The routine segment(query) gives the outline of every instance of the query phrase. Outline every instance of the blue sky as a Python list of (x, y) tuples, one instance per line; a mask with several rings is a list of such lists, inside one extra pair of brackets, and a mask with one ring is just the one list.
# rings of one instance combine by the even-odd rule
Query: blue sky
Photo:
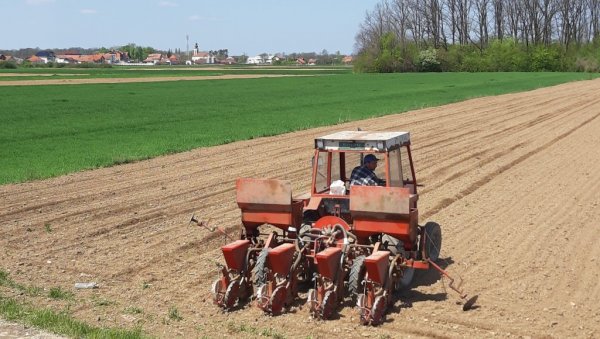
[(262, 53), (320, 52), (324, 49), (331, 53), (351, 54), (354, 49), (354, 38), (366, 12), (372, 10), (379, 0), (302, 0), (294, 1), (258, 0), (252, 1), (230, 0), (119, 0), (0, 0), (0, 20), (3, 32), (0, 36), (0, 49), (39, 48), (47, 49), (77, 47), (87, 48), (120, 46), (129, 43), (161, 49), (186, 49), (186, 34), (189, 35), (190, 50), (197, 41), (201, 50), (214, 50), (227, 48), (231, 56), (244, 53), (250, 56)]

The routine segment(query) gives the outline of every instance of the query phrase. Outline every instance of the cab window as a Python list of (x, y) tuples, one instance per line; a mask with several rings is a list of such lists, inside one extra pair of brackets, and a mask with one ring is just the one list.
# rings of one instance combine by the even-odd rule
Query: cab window
[(389, 186), (394, 187), (403, 187), (403, 182), (401, 158), (400, 149), (396, 149), (389, 152), (388, 158), (389, 156), (390, 172), (390, 181)]
[[(315, 184), (316, 184), (316, 193), (322, 193), (328, 191), (331, 183), (337, 180), (341, 180), (340, 159), (340, 154), (337, 152), (319, 152), (317, 159), (317, 172)], [(331, 162), (328, 161), (331, 156)]]

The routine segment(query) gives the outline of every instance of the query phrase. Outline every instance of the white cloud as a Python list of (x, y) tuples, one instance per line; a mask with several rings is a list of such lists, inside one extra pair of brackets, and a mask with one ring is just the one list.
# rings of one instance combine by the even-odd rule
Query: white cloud
[(82, 9), (81, 8), (80, 13), (86, 15), (91, 14), (95, 14), (98, 12), (94, 9)]
[(157, 4), (161, 7), (177, 7), (180, 6), (176, 3), (169, 1), (161, 1)]
[(26, 5), (35, 6), (49, 4), (53, 3), (56, 1), (54, 0), (25, 0)]
[(193, 15), (188, 17), (188, 20), (193, 21), (218, 21), (217, 18), (213, 17), (206, 17), (198, 15)]

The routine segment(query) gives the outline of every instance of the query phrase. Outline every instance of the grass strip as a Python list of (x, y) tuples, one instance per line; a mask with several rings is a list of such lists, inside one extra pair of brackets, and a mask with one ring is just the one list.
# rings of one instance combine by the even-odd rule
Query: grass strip
[(143, 338), (141, 329), (130, 330), (114, 328), (102, 328), (91, 326), (83, 322), (76, 320), (66, 313), (53, 311), (46, 309), (37, 309), (27, 305), (22, 304), (11, 298), (6, 297), (0, 294), (0, 315), (7, 320), (22, 323), (33, 326), (39, 329), (46, 330), (61, 335), (78, 338), (121, 338), (125, 339), (132, 338)]
[(17, 283), (10, 278), (8, 272), (0, 269), (0, 285), (5, 287), (15, 289), (29, 296), (39, 296), (43, 290), (41, 288), (33, 286), (28, 286)]
[[(140, 328), (132, 330), (113, 328), (102, 328), (91, 326), (83, 322), (76, 320), (66, 312), (57, 312), (52, 310), (36, 308), (26, 304), (20, 303), (14, 299), (4, 296), (0, 291), (0, 317), (5, 318), (7, 320), (25, 324), (60, 335), (79, 338), (143, 338), (142, 332)], [(39, 291), (32, 296), (39, 295), (40, 288), (25, 287), (13, 281), (9, 276), (8, 272), (0, 269), (0, 286), (27, 292), (33, 289)], [(51, 289), (50, 297), (56, 299), (56, 296), (52, 296), (52, 291), (61, 291), (60, 298), (63, 299), (65, 292), (57, 288)]]

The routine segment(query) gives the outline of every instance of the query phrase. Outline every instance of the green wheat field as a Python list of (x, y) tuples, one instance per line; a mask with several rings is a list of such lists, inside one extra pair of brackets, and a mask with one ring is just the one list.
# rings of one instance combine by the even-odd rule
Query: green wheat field
[[(568, 82), (596, 78), (598, 74), (574, 73), (417, 73), (395, 74), (352, 74), (349, 69), (324, 69), (310, 72), (272, 68), (265, 72), (272, 74), (310, 74), (315, 76), (299, 77), (106, 84), (23, 86), (0, 86), (0, 184), (15, 183), (46, 178), (82, 170), (114, 165), (192, 149), (362, 119), (465, 100), (470, 98), (522, 91)], [(83, 77), (120, 77), (249, 74), (260, 72), (254, 69), (210, 70), (192, 72), (181, 69), (149, 71), (120, 69), (76, 70)], [(74, 73), (74, 69), (28, 70), (32, 75), (43, 72)], [(0, 77), (0, 81), (32, 80), (27, 77)], [(47, 79), (52, 77), (33, 77)]]

